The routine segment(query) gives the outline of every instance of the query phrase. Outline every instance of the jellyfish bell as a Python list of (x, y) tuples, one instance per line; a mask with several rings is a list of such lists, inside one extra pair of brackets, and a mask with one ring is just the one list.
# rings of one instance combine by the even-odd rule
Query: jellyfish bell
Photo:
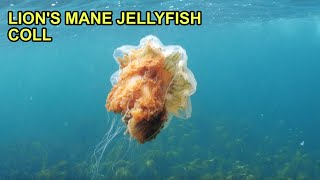
[(119, 65), (119, 70), (114, 73), (110, 78), (113, 87), (109, 93), (106, 102), (106, 108), (110, 111), (122, 114), (123, 120), (127, 127), (127, 132), (141, 143), (154, 139), (167, 122), (174, 116), (184, 119), (190, 118), (192, 110), (191, 105), (190, 96), (195, 93), (197, 84), (193, 74), (187, 67), (187, 57), (186, 52), (181, 46), (164, 46), (157, 37), (150, 35), (141, 39), (139, 46), (124, 46), (117, 48), (114, 52), (114, 57)]

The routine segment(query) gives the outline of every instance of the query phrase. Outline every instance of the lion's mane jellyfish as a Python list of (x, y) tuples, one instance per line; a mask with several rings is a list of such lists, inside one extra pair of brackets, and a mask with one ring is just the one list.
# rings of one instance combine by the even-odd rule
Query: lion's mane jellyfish
[(122, 114), (122, 119), (127, 127), (127, 132), (141, 143), (154, 139), (159, 132), (164, 127), (164, 123), (170, 120), (172, 116), (185, 119), (191, 117), (191, 104), (190, 97), (196, 90), (196, 81), (193, 74), (187, 67), (187, 56), (185, 50), (179, 46), (164, 46), (157, 37), (149, 35), (142, 39), (139, 46), (130, 46), (126, 45), (118, 48), (114, 51), (114, 57), (120, 66), (119, 70), (112, 75), (111, 80), (113, 87), (108, 95), (106, 103), (106, 108), (110, 111)]

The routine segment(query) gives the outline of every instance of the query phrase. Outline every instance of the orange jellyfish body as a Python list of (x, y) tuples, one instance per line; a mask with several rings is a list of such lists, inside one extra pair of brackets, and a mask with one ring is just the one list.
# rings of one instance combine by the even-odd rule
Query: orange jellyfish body
[(127, 130), (130, 135), (141, 143), (154, 139), (168, 119), (168, 112), (166, 107), (167, 95), (175, 75), (166, 68), (166, 58), (161, 49), (153, 47), (151, 42), (147, 42), (144, 46), (130, 51), (117, 59), (120, 65), (120, 71), (117, 82), (108, 95), (106, 105), (107, 110), (117, 113), (121, 113), (123, 116), (123, 120), (127, 126)]

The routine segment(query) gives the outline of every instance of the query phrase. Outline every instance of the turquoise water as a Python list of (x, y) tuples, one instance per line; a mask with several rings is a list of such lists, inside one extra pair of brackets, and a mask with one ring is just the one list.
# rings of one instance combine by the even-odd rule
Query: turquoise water
[[(261, 0), (245, 1), (103, 1), (75, 3), (71, 1), (40, 1), (31, 0), (23, 2), (13, 1), (0, 1), (0, 54), (0, 179), (150, 179), (295, 179), (320, 179), (320, 144), (318, 136), (320, 125), (320, 62), (320, 2), (291, 0), (270, 2)], [(187, 120), (173, 119), (169, 126), (160, 133), (155, 140), (142, 145), (120, 133), (107, 148), (98, 172), (93, 176), (92, 169), (94, 162), (91, 158), (95, 148), (110, 126), (111, 113), (106, 112), (104, 105), (108, 93), (112, 87), (109, 78), (118, 67), (112, 56), (114, 50), (123, 44), (138, 45), (140, 39), (149, 34), (157, 36), (165, 45), (176, 44), (186, 49), (189, 58), (188, 66), (193, 72), (198, 83), (197, 92), (191, 97), (193, 108), (192, 117)], [(203, 10), (203, 24), (199, 26), (92, 26), (49, 26), (48, 30), (54, 39), (53, 43), (11, 43), (6, 38), (7, 29), (6, 18), (7, 10), (113, 10), (115, 14), (122, 10)]]

